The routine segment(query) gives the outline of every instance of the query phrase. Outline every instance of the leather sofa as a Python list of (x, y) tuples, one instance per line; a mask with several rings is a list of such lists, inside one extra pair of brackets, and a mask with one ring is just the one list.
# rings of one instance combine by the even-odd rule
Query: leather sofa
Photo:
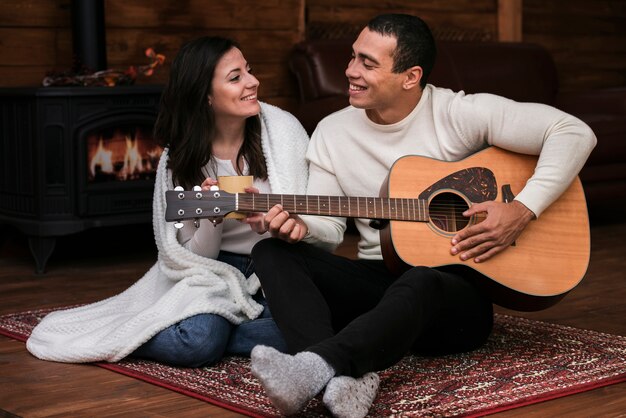
[[(593, 129), (598, 139), (598, 144), (580, 174), (589, 208), (613, 208), (626, 201), (626, 88), (601, 89), (581, 92), (560, 93), (556, 67), (547, 49), (535, 44), (520, 43), (439, 41), (437, 60), (429, 81), (434, 85), (468, 93), (486, 92), (500, 95), (518, 101), (543, 103), (554, 106), (578, 117)], [(310, 134), (323, 117), (348, 105), (347, 82), (344, 72), (351, 55), (352, 39), (340, 40), (314, 40), (301, 42), (294, 47), (289, 61), (290, 69), (297, 79), (299, 102), (295, 114)]]

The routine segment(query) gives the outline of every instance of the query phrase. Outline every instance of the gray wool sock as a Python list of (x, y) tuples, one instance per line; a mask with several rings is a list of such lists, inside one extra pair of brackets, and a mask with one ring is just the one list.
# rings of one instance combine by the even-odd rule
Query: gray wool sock
[(366, 416), (377, 394), (380, 380), (378, 375), (372, 372), (366, 374), (359, 378), (354, 378), (346, 376), (340, 376), (332, 378), (327, 385), (323, 398), (323, 402), (335, 417), (340, 418), (361, 418)]
[(270, 347), (258, 345), (251, 351), (251, 368), (253, 375), (259, 379), (273, 405), (283, 414), (290, 415), (299, 411), (314, 397), (318, 394), (335, 374), (334, 369), (321, 357), (315, 353), (303, 351), (295, 355), (284, 354)]

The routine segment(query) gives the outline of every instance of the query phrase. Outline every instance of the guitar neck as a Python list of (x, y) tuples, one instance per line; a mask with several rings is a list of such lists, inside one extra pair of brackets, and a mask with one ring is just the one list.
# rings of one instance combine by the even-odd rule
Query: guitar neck
[(277, 204), (282, 205), (283, 209), (293, 214), (300, 214), (324, 216), (357, 218), (380, 219), (427, 222), (428, 218), (427, 202), (423, 199), (403, 198), (357, 197), (304, 195), (262, 194), (237, 193), (237, 210), (243, 212), (266, 212)]

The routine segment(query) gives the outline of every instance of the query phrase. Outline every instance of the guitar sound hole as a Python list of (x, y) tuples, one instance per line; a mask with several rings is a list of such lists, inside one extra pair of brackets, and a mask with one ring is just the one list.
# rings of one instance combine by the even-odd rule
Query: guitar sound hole
[(470, 218), (463, 216), (462, 213), (469, 207), (466, 201), (459, 195), (451, 192), (442, 192), (431, 199), (429, 206), (429, 214), (431, 223), (437, 228), (448, 233), (455, 233), (464, 228), (469, 224)]

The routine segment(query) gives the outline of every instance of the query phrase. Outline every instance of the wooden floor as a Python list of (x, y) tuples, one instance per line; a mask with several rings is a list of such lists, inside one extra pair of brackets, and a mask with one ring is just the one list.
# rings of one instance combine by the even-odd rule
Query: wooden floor
[[(239, 415), (187, 396), (94, 366), (61, 364), (37, 360), (26, 351), (24, 343), (0, 336), (0, 417), (49, 417), (53, 416), (90, 417), (118, 416), (131, 417), (235, 417)], [(122, 291), (140, 277), (154, 263), (156, 256), (151, 229), (147, 224), (124, 228), (106, 228), (88, 231), (59, 240), (44, 275), (35, 275), (33, 262), (26, 241), (20, 234), (8, 227), (0, 227), (0, 314), (32, 309), (97, 301)], [(592, 228), (592, 255), (589, 269), (584, 281), (557, 305), (541, 312), (513, 314), (560, 324), (626, 336), (626, 222), (613, 221), (603, 224), (596, 222)], [(626, 382), (494, 415), (500, 417), (626, 417)], [(511, 313), (498, 308), (499, 312)]]

